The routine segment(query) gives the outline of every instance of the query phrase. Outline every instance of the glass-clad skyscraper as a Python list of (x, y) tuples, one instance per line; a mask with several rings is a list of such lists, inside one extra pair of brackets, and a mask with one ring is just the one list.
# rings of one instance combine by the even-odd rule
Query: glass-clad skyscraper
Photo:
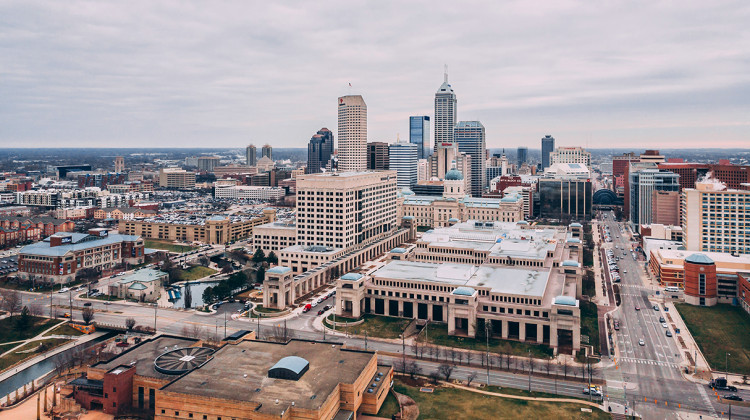
[(542, 169), (544, 170), (550, 166), (550, 154), (554, 151), (555, 147), (555, 139), (551, 135), (547, 135), (541, 139), (541, 149)]
[(484, 190), (485, 180), (486, 175), (485, 170), (486, 163), (485, 158), (486, 143), (485, 136), (485, 127), (478, 121), (461, 121), (455, 126), (454, 135), (455, 140), (458, 144), (459, 152), (464, 153), (471, 156), (471, 181), (470, 190), (472, 197), (481, 197)]
[(418, 159), (427, 159), (431, 155), (432, 149), (432, 145), (430, 142), (430, 116), (410, 116), (410, 125), (409, 142), (413, 144), (417, 144), (419, 148), (419, 152)]

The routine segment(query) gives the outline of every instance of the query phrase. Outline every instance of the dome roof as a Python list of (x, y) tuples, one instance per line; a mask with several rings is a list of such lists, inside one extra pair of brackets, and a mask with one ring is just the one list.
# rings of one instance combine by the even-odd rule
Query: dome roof
[(457, 170), (456, 169), (452, 169), (447, 172), (446, 173), (444, 178), (446, 181), (453, 180), (463, 180), (464, 178), (462, 174)]
[(562, 266), (567, 267), (579, 267), (580, 265), (577, 261), (571, 260), (565, 260), (562, 262)]
[(475, 289), (465, 286), (460, 286), (453, 290), (452, 294), (455, 295), (467, 296), (471, 296), (475, 293)]
[(687, 257), (684, 261), (695, 264), (700, 264), (707, 265), (714, 264), (714, 261), (704, 254), (699, 253), (695, 253)]
[(554, 304), (558, 305), (575, 306), (576, 306), (576, 300), (574, 297), (568, 296), (556, 296), (554, 300)]

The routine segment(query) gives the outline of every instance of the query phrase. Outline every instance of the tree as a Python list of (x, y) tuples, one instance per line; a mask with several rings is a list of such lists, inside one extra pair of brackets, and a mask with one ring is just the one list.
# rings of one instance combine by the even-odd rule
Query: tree
[(192, 307), (192, 294), (190, 284), (189, 282), (186, 282), (184, 288), (184, 309), (188, 309)]
[(84, 307), (81, 312), (82, 312), (82, 318), (85, 324), (89, 325), (94, 318), (94, 310), (90, 307)]
[(442, 364), (438, 367), (438, 371), (440, 375), (440, 376), (444, 377), (446, 382), (449, 381), (454, 369), (450, 364), (444, 363), (446, 364)]
[(204, 255), (198, 258), (198, 263), (203, 266), (208, 267), (210, 263), (210, 262), (209, 258)]
[(470, 386), (473, 380), (475, 380), (477, 376), (477, 373), (473, 371), (468, 375), (467, 380), (467, 385)]
[(0, 290), (0, 295), (2, 298), (2, 308), (8, 312), (9, 312), (11, 318), (16, 313), (21, 311), (22, 307), (22, 298), (19, 292), (15, 290), (5, 289)]
[(261, 284), (264, 282), (265, 278), (265, 268), (261, 266), (257, 269), (256, 274), (256, 282)]
[(257, 248), (253, 256), (253, 261), (257, 264), (259, 264), (265, 260), (266, 258), (265, 254), (262, 248)]
[(567, 359), (568, 358), (563, 358), (563, 362), (562, 365), (563, 369), (564, 377), (567, 378), (568, 368), (569, 370), (569, 365)]
[(125, 324), (128, 331), (132, 331), (136, 324), (136, 320), (134, 318), (130, 317), (126, 319)]
[(472, 351), (468, 351), (466, 354), (467, 365), (471, 365), (471, 364), (473, 357), (474, 356)]
[(231, 264), (227, 264), (222, 267), (221, 272), (223, 274), (228, 274), (233, 272), (233, 268), (232, 268)]
[(16, 330), (21, 331), (26, 330), (30, 325), (32, 321), (28, 307), (24, 306), (21, 311), (16, 323)]
[(202, 295), (203, 302), (206, 304), (212, 303), (214, 299), (213, 288), (214, 287), (206, 287)]
[(413, 379), (418, 375), (421, 373), (422, 369), (415, 361), (411, 361), (407, 363), (406, 364), (405, 369), (405, 373), (406, 373)]
[(434, 371), (429, 374), (429, 378), (430, 377), (432, 383), (437, 384), (439, 383), (441, 375), (439, 371)]
[(272, 265), (278, 265), (278, 258), (274, 252), (272, 251), (270, 251), (266, 259), (267, 262)]
[(84, 283), (90, 283), (99, 277), (99, 273), (96, 269), (89, 267), (85, 267), (76, 271), (76, 279), (80, 280)]

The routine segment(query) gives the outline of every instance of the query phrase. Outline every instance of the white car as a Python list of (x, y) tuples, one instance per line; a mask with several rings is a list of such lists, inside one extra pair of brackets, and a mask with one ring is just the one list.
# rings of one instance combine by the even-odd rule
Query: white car
[(642, 339), (639, 340), (639, 345), (641, 346), (645, 346), (645, 341)]
[(664, 321), (662, 324), (663, 329), (664, 328), (668, 328), (668, 326)]
[(66, 287), (62, 288), (58, 293), (65, 293), (69, 291), (70, 289)]
[(314, 307), (318, 306), (319, 302), (317, 301), (313, 301), (312, 305), (310, 306)]

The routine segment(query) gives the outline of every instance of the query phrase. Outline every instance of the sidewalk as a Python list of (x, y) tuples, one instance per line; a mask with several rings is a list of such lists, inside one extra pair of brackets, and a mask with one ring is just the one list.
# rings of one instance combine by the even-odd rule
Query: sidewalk
[(44, 333), (45, 334), (49, 332), (63, 324), (69, 321), (61, 321), (61, 322), (41, 332), (37, 335), (28, 339), (24, 340), (20, 340), (12, 342), (5, 344), (11, 344), (18, 343), (18, 345), (8, 350), (0, 355), (0, 357), (12, 352), (26, 344), (30, 342), (48, 338), (58, 338), (58, 336), (54, 336), (44, 337)]

